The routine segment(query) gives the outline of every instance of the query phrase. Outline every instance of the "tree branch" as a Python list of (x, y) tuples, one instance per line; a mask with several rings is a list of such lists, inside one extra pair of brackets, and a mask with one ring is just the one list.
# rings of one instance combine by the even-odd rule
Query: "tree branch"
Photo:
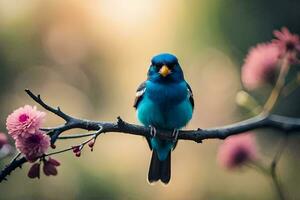
[[(64, 132), (76, 128), (91, 131), (98, 131), (97, 136), (101, 134), (101, 133), (114, 132), (136, 135), (147, 137), (151, 137), (150, 132), (150, 127), (142, 126), (128, 123), (124, 121), (119, 117), (117, 118), (117, 122), (112, 122), (92, 121), (84, 119), (79, 119), (71, 116), (63, 112), (59, 107), (56, 109), (47, 104), (41, 99), (40, 95), (35, 95), (29, 90), (25, 90), (30, 97), (44, 108), (49, 111), (65, 120), (65, 124), (52, 128), (45, 128), (41, 130), (47, 131), (51, 139), (51, 143), (54, 144), (57, 139), (62, 139), (83, 137), (87, 137), (89, 135), (80, 134), (82, 135), (59, 136)], [(281, 130), (288, 133), (298, 131), (300, 130), (300, 119), (275, 115), (259, 115), (252, 118), (227, 126), (217, 128), (190, 130), (180, 130), (178, 136), (177, 140), (190, 140), (199, 143), (207, 139), (224, 139), (229, 136), (260, 128), (271, 128)], [(0, 182), (4, 180), (12, 171), (28, 161), (23, 157), (13, 161), (3, 169), (0, 175)], [(156, 136), (162, 139), (173, 140), (172, 131), (157, 130)]]

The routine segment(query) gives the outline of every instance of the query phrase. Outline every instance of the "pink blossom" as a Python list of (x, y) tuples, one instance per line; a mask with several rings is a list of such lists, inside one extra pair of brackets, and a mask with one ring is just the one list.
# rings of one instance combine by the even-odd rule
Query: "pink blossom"
[(276, 30), (273, 33), (276, 38), (276, 39), (273, 40), (273, 43), (278, 45), (280, 50), (281, 50), (281, 56), (282, 56), (287, 53), (290, 53), (294, 51), (300, 52), (300, 39), (298, 35), (297, 34), (293, 34), (285, 27), (284, 27), (280, 30), (282, 31)]
[(8, 139), (6, 135), (7, 134), (1, 133), (0, 133), (0, 150), (4, 145), (8, 144)]
[(242, 81), (245, 87), (250, 90), (256, 89), (265, 83), (274, 83), (275, 79), (278, 74), (279, 68), (278, 64), (280, 52), (278, 46), (272, 43), (263, 43), (265, 44), (260, 44), (250, 50), (245, 60), (244, 64), (242, 68)]
[(28, 161), (33, 162), (36, 160), (46, 152), (50, 145), (50, 137), (43, 132), (44, 131), (39, 131), (37, 130), (34, 134), (30, 134), (25, 137), (18, 137), (16, 141), (16, 147), (21, 151), (19, 152), (23, 153)]
[(255, 138), (252, 134), (248, 133), (244, 133), (244, 134), (237, 135), (235, 136), (231, 136), (225, 140), (225, 141), (220, 147), (218, 153), (218, 160), (221, 166), (222, 166), (228, 169), (232, 169), (242, 165), (246, 162), (248, 161), (252, 161), (256, 160), (258, 156)]
[(33, 134), (40, 128), (45, 116), (45, 113), (37, 110), (36, 106), (33, 107), (29, 105), (25, 105), (24, 107), (19, 108), (9, 115), (6, 122), (6, 126), (9, 134), (15, 139), (17, 139), (17, 137), (21, 135), (22, 137), (25, 135), (29, 134)]

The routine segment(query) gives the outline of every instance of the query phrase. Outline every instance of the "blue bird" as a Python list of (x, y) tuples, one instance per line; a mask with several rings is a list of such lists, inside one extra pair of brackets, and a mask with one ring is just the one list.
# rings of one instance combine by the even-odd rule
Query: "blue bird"
[[(178, 59), (173, 55), (165, 53), (153, 57), (148, 72), (148, 79), (140, 85), (137, 90), (134, 105), (137, 111), (137, 118), (143, 125), (151, 127), (151, 138), (146, 138), (148, 142), (149, 146), (152, 151), (152, 156), (149, 169), (148, 180), (150, 183), (161, 180), (162, 182), (166, 184), (170, 181), (171, 175), (171, 152), (175, 147), (177, 143), (178, 130), (186, 126), (192, 117), (194, 106), (193, 94), (191, 88), (184, 78), (183, 72), (178, 62)], [(163, 140), (155, 137), (156, 129), (167, 130), (173, 132), (174, 140)]]

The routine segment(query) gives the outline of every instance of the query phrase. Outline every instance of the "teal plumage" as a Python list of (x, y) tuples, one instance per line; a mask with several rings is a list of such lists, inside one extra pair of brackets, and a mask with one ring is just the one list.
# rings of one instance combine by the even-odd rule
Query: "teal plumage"
[[(177, 130), (182, 128), (189, 122), (192, 117), (194, 104), (191, 88), (185, 80), (183, 73), (176, 57), (170, 54), (161, 54), (153, 57), (148, 73), (148, 78), (145, 82), (141, 84), (137, 91), (137, 95), (134, 106), (137, 110), (137, 118), (143, 125), (155, 127), (156, 129), (171, 130)], [(147, 139), (153, 152), (149, 170), (148, 178), (149, 182), (152, 182), (160, 180), (165, 183), (169, 182), (171, 174), (170, 161), (171, 163), (171, 153), (177, 141), (168, 141), (159, 139), (155, 137), (147, 138)]]

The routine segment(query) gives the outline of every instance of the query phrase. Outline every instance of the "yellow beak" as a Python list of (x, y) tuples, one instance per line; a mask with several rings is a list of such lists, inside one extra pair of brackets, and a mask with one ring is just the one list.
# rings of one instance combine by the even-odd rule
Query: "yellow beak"
[(165, 77), (172, 72), (171, 71), (166, 65), (163, 65), (159, 71), (160, 74), (164, 77)]

